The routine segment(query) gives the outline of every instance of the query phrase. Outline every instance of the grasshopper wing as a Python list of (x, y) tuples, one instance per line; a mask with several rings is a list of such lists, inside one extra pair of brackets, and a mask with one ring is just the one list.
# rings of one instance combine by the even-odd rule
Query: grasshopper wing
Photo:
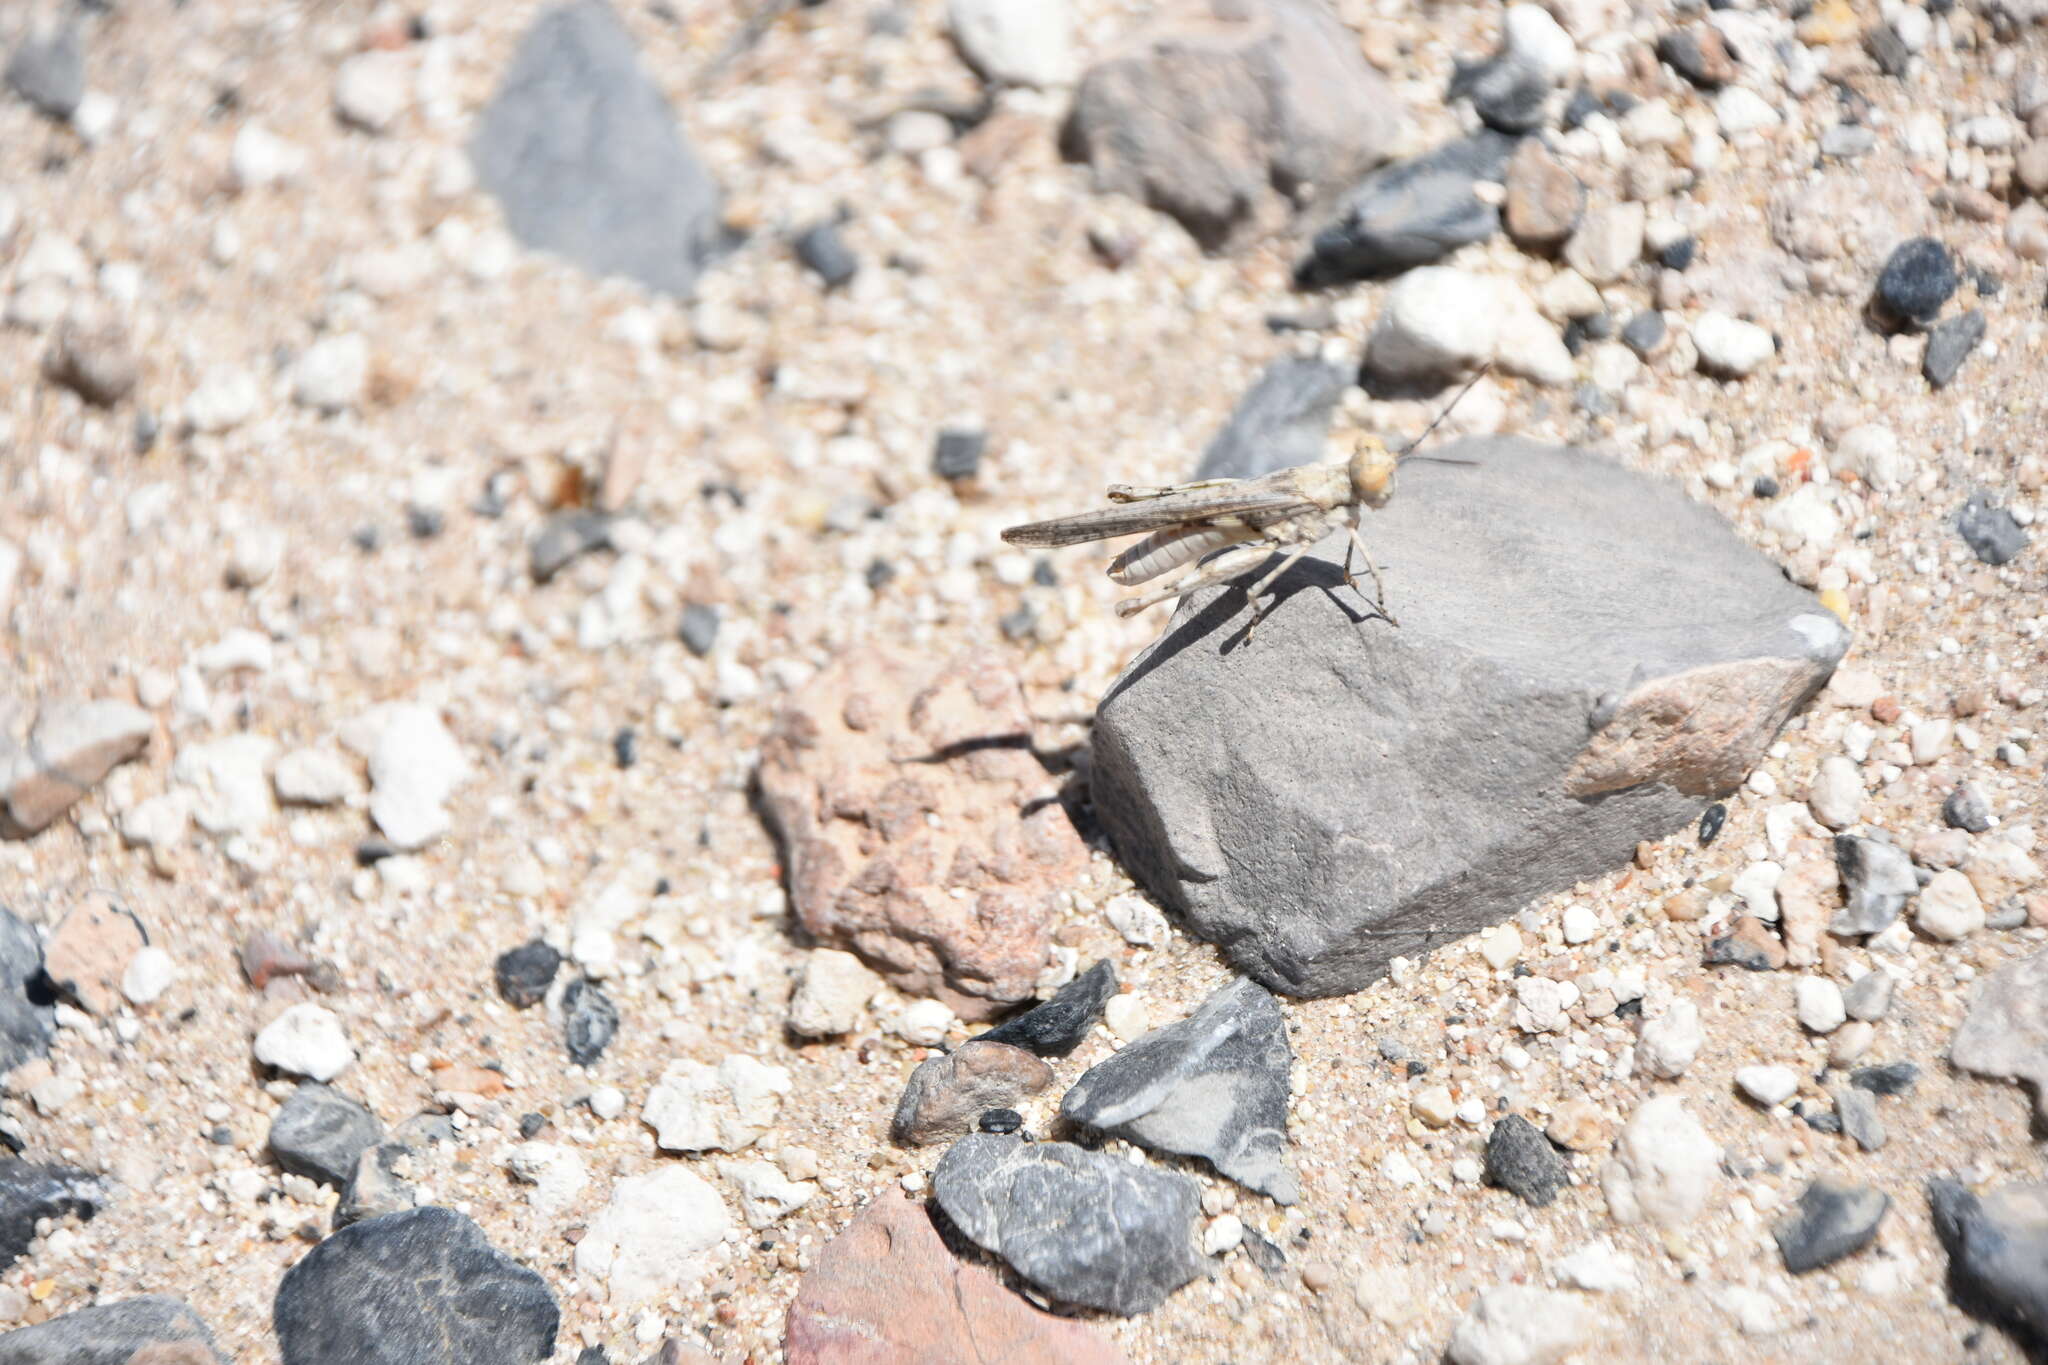
[(1005, 529), (1001, 536), (1007, 543), (1035, 547), (1056, 547), (1109, 539), (1179, 525), (1259, 528), (1295, 515), (1322, 508), (1294, 483), (1293, 470), (1283, 470), (1257, 479), (1189, 485), (1153, 496), (1094, 511)]

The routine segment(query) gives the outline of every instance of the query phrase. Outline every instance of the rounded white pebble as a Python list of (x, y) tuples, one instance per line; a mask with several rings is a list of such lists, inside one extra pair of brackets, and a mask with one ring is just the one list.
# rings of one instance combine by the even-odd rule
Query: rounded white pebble
[(1742, 378), (1754, 373), (1775, 355), (1775, 341), (1770, 332), (1764, 328), (1720, 312), (1707, 312), (1693, 325), (1692, 336), (1702, 369), (1736, 378)]
[(1586, 943), (1598, 935), (1600, 928), (1598, 916), (1590, 907), (1582, 904), (1574, 904), (1567, 907), (1562, 916), (1562, 930), (1566, 943), (1574, 945)]
[(1142, 1035), (1149, 1027), (1149, 1016), (1144, 1006), (1135, 994), (1122, 993), (1112, 997), (1106, 1004), (1103, 1016), (1105, 1025), (1116, 1038), (1127, 1043)]
[(610, 1121), (619, 1117), (625, 1110), (626, 1102), (624, 1094), (617, 1087), (603, 1086), (593, 1090), (588, 1099), (589, 1107), (594, 1116), (603, 1121)]
[(324, 1082), (339, 1074), (355, 1060), (355, 1053), (346, 1036), (340, 1018), (323, 1006), (307, 1003), (288, 1008), (259, 1033), (253, 1045), (257, 1060), (278, 1070)]
[(1798, 1087), (1798, 1077), (1790, 1068), (1780, 1065), (1763, 1065), (1740, 1068), (1735, 1073), (1734, 1080), (1741, 1090), (1762, 1105), (1775, 1106), (1792, 1097)]
[(1836, 983), (1826, 978), (1808, 977), (1798, 981), (1795, 992), (1797, 1017), (1804, 1028), (1816, 1034), (1830, 1034), (1846, 1021), (1847, 1013), (1842, 991)]
[(955, 1018), (953, 1011), (941, 1002), (934, 1000), (918, 1000), (909, 1005), (896, 1016), (890, 1026), (892, 1032), (903, 1041), (922, 1046), (934, 1046), (943, 1041)]
[(1244, 1225), (1238, 1216), (1226, 1213), (1212, 1220), (1203, 1231), (1202, 1248), (1205, 1255), (1214, 1256), (1222, 1254), (1238, 1246), (1243, 1241)]
[(177, 977), (176, 962), (167, 951), (158, 946), (149, 946), (138, 950), (128, 963), (121, 980), (121, 992), (134, 1005), (143, 1006), (153, 1003), (162, 996)]

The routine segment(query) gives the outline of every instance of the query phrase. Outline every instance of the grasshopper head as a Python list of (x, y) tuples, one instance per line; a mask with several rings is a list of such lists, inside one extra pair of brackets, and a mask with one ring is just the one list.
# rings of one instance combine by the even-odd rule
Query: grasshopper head
[(1384, 507), (1392, 495), (1396, 460), (1378, 437), (1358, 432), (1350, 438), (1352, 450), (1347, 462), (1348, 473), (1354, 498), (1358, 502), (1375, 510)]

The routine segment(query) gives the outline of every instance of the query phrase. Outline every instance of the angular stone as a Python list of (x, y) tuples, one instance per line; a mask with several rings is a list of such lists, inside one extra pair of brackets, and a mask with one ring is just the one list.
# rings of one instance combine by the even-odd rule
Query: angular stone
[(1707, 966), (1732, 966), (1755, 972), (1776, 970), (1786, 965), (1789, 955), (1784, 942), (1760, 921), (1748, 914), (1735, 917), (1727, 930), (1708, 940), (1702, 960)]
[(1325, 445), (1332, 411), (1352, 377), (1349, 371), (1314, 357), (1286, 356), (1272, 363), (1238, 403), (1224, 429), (1207, 445), (1193, 478), (1247, 478), (1326, 458)]
[(168, 1296), (151, 1295), (100, 1304), (55, 1317), (36, 1325), (0, 1335), (0, 1361), (8, 1365), (171, 1365), (201, 1362), (229, 1365), (204, 1321), (184, 1301)]
[(1923, 374), (1932, 388), (1943, 389), (1953, 380), (1964, 362), (1983, 340), (1987, 332), (1987, 322), (1981, 310), (1972, 309), (1955, 317), (1938, 322), (1930, 328), (1923, 358)]
[(1979, 1075), (2023, 1081), (2034, 1088), (2037, 1115), (2048, 1124), (2048, 950), (2008, 964), (1992, 974), (1978, 988), (1966, 1015), (1950, 1043), (1949, 1059), (1955, 1066)]
[(1918, 894), (1919, 884), (1910, 858), (1896, 846), (1879, 840), (1843, 835), (1834, 840), (1834, 850), (1845, 898), (1844, 908), (1829, 921), (1829, 932), (1843, 937), (1880, 932), (1896, 920), (1908, 899)]
[(1959, 1302), (1972, 1312), (2016, 1322), (2032, 1332), (2037, 1341), (2048, 1341), (2048, 1183), (2010, 1183), (1980, 1197), (1953, 1179), (1931, 1179), (1928, 1189), (1935, 1229), (1949, 1256), (1951, 1283), (1960, 1291)]
[(86, 1172), (68, 1167), (38, 1164), (13, 1157), (0, 1157), (0, 1270), (4, 1270), (24, 1254), (37, 1234), (36, 1223), (45, 1218), (56, 1222), (68, 1216), (90, 1221), (108, 1197), (102, 1182)]
[(86, 92), (83, 35), (77, 22), (68, 22), (52, 31), (24, 35), (6, 65), (5, 80), (7, 86), (48, 118), (67, 121), (76, 112)]
[(723, 245), (719, 191), (681, 133), (667, 100), (638, 60), (630, 35), (604, 0), (572, 0), (544, 11), (529, 28), (502, 83), (481, 115), (469, 150), (480, 183), (502, 206), (511, 232), (529, 247), (562, 255), (595, 275), (627, 275), (652, 290), (686, 296), (702, 268)]
[(764, 806), (783, 843), (792, 905), (805, 928), (827, 945), (852, 949), (907, 994), (937, 996), (964, 1019), (978, 1020), (1028, 996), (1048, 958), (1055, 897), (1079, 876), (1087, 854), (1059, 801), (1057, 784), (1031, 754), (1032, 719), (1016, 677), (993, 654), (963, 655), (939, 667), (910, 652), (863, 647), (842, 654), (791, 698), (763, 745), (759, 778)]
[(921, 1146), (970, 1133), (984, 1111), (1015, 1108), (1024, 1098), (1041, 1092), (1053, 1079), (1052, 1069), (1025, 1049), (999, 1042), (969, 1041), (951, 1053), (929, 1058), (914, 1070), (897, 1107), (892, 1124), (892, 1136), (900, 1145)]
[(317, 1082), (305, 1082), (286, 1099), (271, 1123), (268, 1146), (283, 1169), (337, 1187), (352, 1179), (364, 1150), (379, 1142), (383, 1128), (377, 1116), (358, 1101)]
[(1125, 1355), (1091, 1326), (1035, 1310), (983, 1268), (957, 1259), (943, 1242), (926, 1211), (892, 1189), (866, 1207), (824, 1247), (801, 1282), (788, 1311), (783, 1346), (787, 1365), (949, 1365), (970, 1360), (1008, 1365), (1124, 1365)]
[(426, 1360), (461, 1365), (509, 1365), (550, 1360), (554, 1352), (560, 1309), (542, 1277), (491, 1246), (475, 1223), (451, 1209), (429, 1206), (364, 1220), (331, 1235), (285, 1272), (276, 1294), (272, 1318), (284, 1365), (409, 1365)]
[(55, 1030), (54, 1000), (44, 979), (42, 947), (35, 930), (0, 906), (0, 1075), (26, 1062), (47, 1055)]
[(1956, 530), (1981, 562), (1995, 566), (2006, 564), (2022, 552), (2030, 542), (2029, 534), (2008, 509), (1995, 503), (1990, 492), (1980, 489), (1972, 493), (1956, 517)]
[(331, 1231), (338, 1231), (349, 1225), (386, 1214), (405, 1211), (417, 1205), (417, 1192), (409, 1179), (411, 1151), (403, 1142), (380, 1142), (361, 1151), (333, 1212)]
[(574, 1254), (578, 1277), (604, 1286), (604, 1297), (622, 1309), (677, 1290), (691, 1290), (710, 1267), (708, 1255), (732, 1229), (730, 1214), (716, 1189), (684, 1166), (667, 1165), (617, 1183), (607, 1204), (591, 1221)]
[(1189, 1178), (1065, 1143), (1027, 1144), (1012, 1136), (973, 1134), (958, 1141), (939, 1162), (932, 1176), (933, 1197), (956, 1228), (973, 1242), (1005, 1260), (1022, 1277), (1052, 1299), (1129, 1316), (1156, 1308), (1169, 1294), (1202, 1273), (1206, 1264), (1194, 1245), (1194, 1225), (1200, 1209), (1200, 1188)]
[(1287, 1206), (1299, 1200), (1298, 1183), (1286, 1160), (1286, 1127), (1292, 1054), (1282, 1013), (1274, 997), (1254, 981), (1240, 977), (1217, 990), (1189, 1018), (1147, 1034), (1083, 1074), (1061, 1101), (1061, 1115), (1068, 1120), (1154, 1149), (1204, 1158), (1224, 1175)]
[(569, 984), (562, 997), (565, 1045), (572, 1061), (586, 1067), (592, 1065), (604, 1051), (618, 1031), (620, 1017), (616, 1006), (596, 982), (588, 978), (579, 978)]
[(880, 978), (850, 953), (829, 949), (816, 949), (808, 955), (787, 1016), (788, 1029), (801, 1038), (824, 1038), (846, 1033), (858, 1026), (867, 1004), (883, 986)]
[(1580, 221), (1586, 202), (1585, 186), (1539, 138), (1523, 138), (1505, 169), (1505, 199), (1500, 212), (1510, 237), (1523, 249), (1548, 253), (1560, 248)]
[(564, 567), (582, 555), (605, 545), (608, 541), (613, 518), (608, 513), (587, 509), (571, 509), (553, 514), (543, 521), (529, 547), (529, 570), (536, 583), (545, 583)]
[(1117, 994), (1118, 984), (1112, 961), (1104, 958), (1060, 988), (1052, 998), (978, 1036), (974, 1041), (999, 1042), (1021, 1047), (1043, 1058), (1069, 1055), (1082, 1042), (1101, 1016), (1108, 1001)]
[(112, 768), (138, 755), (146, 746), (156, 724), (148, 712), (120, 701), (59, 701), (44, 704), (31, 731), (27, 748), (18, 751), (0, 734), (0, 835), (17, 838), (43, 830), (103, 779)]
[(753, 1144), (773, 1124), (792, 1081), (786, 1068), (762, 1063), (745, 1055), (731, 1055), (715, 1067), (686, 1058), (671, 1061), (648, 1097), (641, 1117), (656, 1130), (657, 1145), (667, 1151), (739, 1151)]
[(1099, 706), (1094, 737), (1096, 809), (1130, 872), (1243, 971), (1282, 993), (1329, 996), (1369, 985), (1394, 955), (1410, 957), (1507, 917), (1533, 899), (1627, 862), (1640, 842), (1664, 837), (1744, 780), (1787, 717), (1824, 684), (1849, 639), (1835, 617), (1675, 486), (1638, 476), (1590, 453), (1487, 438), (1444, 448), (1472, 465), (1416, 464), (1403, 470), (1401, 494), (1368, 527), (1402, 628), (1364, 619), (1341, 581), (1341, 534), (1283, 578), (1255, 643), (1243, 645), (1244, 595), (1235, 585), (1191, 595), (1159, 641), (1135, 659)]
[(516, 1008), (524, 1009), (540, 1002), (550, 988), (563, 960), (561, 954), (544, 940), (537, 938), (502, 954), (496, 959), (494, 973), (499, 995)]
[(1801, 1275), (1837, 1262), (1871, 1244), (1890, 1205), (1889, 1196), (1874, 1188), (1844, 1185), (1818, 1178), (1802, 1193), (1795, 1208), (1776, 1223), (1773, 1232), (1788, 1272)]
[(127, 327), (114, 314), (89, 311), (69, 315), (56, 331), (51, 350), (45, 358), (45, 371), (50, 378), (75, 392), (88, 403), (108, 407), (127, 397), (139, 378), (139, 362)]
[(58, 991), (95, 1015), (107, 1015), (121, 1004), (120, 985), (128, 963), (147, 943), (147, 936), (137, 918), (101, 893), (91, 893), (67, 914), (55, 930), (44, 953), (44, 973)]
[(1177, 219), (1205, 249), (1223, 248), (1264, 220), (1278, 218), (1295, 187), (1345, 185), (1384, 159), (1403, 122), (1400, 102), (1386, 82), (1362, 57), (1355, 36), (1315, 0), (1187, 0), (1084, 74), (1062, 133), (1062, 148), (1070, 158), (1090, 164), (1098, 187), (1131, 196)]
[(1617, 1141), (1612, 1159), (1601, 1170), (1601, 1186), (1614, 1219), (1620, 1223), (1647, 1222), (1657, 1227), (1676, 1228), (1690, 1223), (1703, 1211), (1718, 1182), (1721, 1152), (1696, 1117), (1685, 1109), (1683, 1097), (1665, 1094), (1645, 1101), (1632, 1114)]
[(1500, 226), (1500, 212), (1473, 192), (1479, 180), (1501, 180), (1519, 138), (1484, 128), (1466, 138), (1374, 171), (1346, 195), (1331, 225), (1316, 234), (1309, 257), (1296, 267), (1296, 280), (1307, 287), (1382, 276), (1441, 259), (1461, 247), (1490, 237)]
[(1520, 1115), (1508, 1114), (1495, 1124), (1488, 1134), (1485, 1151), (1485, 1169), (1488, 1182), (1513, 1193), (1529, 1205), (1541, 1207), (1551, 1204), (1559, 1191), (1569, 1183), (1569, 1170), (1563, 1157), (1538, 1128)]

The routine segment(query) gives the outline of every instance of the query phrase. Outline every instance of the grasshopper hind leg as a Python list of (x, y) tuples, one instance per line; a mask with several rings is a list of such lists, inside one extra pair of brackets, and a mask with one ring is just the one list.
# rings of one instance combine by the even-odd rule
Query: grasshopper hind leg
[(1120, 601), (1115, 605), (1118, 616), (1126, 618), (1155, 605), (1174, 600), (1203, 588), (1229, 582), (1247, 572), (1273, 553), (1277, 546), (1269, 542), (1255, 542), (1235, 547), (1210, 559), (1182, 578), (1152, 593)]

